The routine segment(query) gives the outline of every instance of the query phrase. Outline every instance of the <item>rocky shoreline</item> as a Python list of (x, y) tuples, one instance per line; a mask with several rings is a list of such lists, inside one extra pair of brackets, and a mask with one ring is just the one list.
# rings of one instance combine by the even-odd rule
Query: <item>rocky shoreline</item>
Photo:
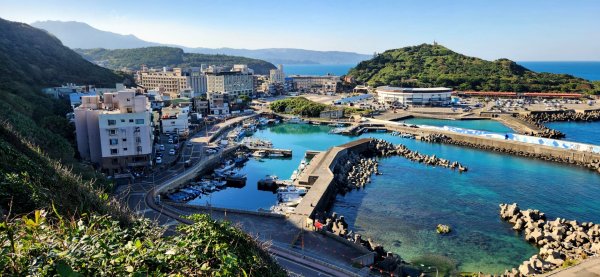
[(518, 267), (505, 272), (504, 276), (526, 276), (544, 273), (551, 271), (568, 263), (585, 259), (591, 256), (596, 256), (600, 254), (600, 225), (589, 222), (585, 222), (581, 223), (574, 220), (569, 221), (564, 219), (558, 218), (552, 221), (547, 220), (545, 214), (537, 210), (528, 209), (522, 211), (515, 202), (512, 204), (500, 204), (500, 214), (501, 218), (513, 224), (513, 229), (523, 233), (525, 239), (529, 242), (534, 244), (540, 248), (539, 254), (532, 256), (529, 260), (525, 261)]
[[(364, 154), (350, 153), (339, 161), (333, 170), (335, 173), (334, 181), (337, 191), (343, 194), (354, 189), (362, 188), (371, 182), (372, 175), (379, 175), (377, 157), (387, 157), (395, 155), (401, 156), (412, 161), (434, 166), (440, 166), (457, 170), (461, 172), (467, 171), (467, 167), (457, 162), (452, 162), (448, 160), (439, 158), (434, 155), (430, 156), (413, 151), (401, 144), (395, 145), (384, 140), (376, 139), (372, 139)], [(355, 244), (360, 245), (366, 249), (375, 253), (375, 267), (380, 270), (400, 276), (404, 269), (402, 265), (407, 264), (399, 256), (390, 252), (386, 251), (382, 245), (376, 243), (369, 238), (365, 239), (359, 234), (348, 229), (348, 225), (343, 217), (335, 213), (330, 215), (317, 213), (314, 221), (320, 223), (322, 231), (331, 233)]]
[(534, 126), (541, 131), (537, 132), (524, 133), (523, 135), (527, 135), (546, 138), (559, 139), (564, 138), (567, 136), (565, 134), (557, 130), (551, 129), (547, 127), (541, 122), (537, 120), (536, 119), (532, 114), (527, 114), (529, 115), (518, 115), (517, 118)]

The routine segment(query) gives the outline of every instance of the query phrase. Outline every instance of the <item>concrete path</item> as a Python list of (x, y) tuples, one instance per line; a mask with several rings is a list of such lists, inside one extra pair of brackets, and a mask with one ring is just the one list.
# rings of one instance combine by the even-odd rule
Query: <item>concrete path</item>
[(545, 275), (543, 276), (564, 277), (596, 277), (600, 276), (600, 257), (595, 257), (584, 261), (578, 265), (559, 271)]

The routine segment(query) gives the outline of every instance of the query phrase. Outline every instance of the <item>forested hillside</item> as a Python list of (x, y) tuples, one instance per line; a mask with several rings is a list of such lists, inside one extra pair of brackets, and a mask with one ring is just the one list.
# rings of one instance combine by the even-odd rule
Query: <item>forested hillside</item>
[(156, 67), (160, 68), (164, 66), (171, 67), (198, 67), (202, 64), (211, 65), (232, 66), (235, 64), (246, 64), (258, 74), (268, 75), (270, 69), (275, 69), (274, 65), (268, 62), (261, 60), (243, 57), (222, 55), (214, 55), (190, 53), (185, 53), (181, 48), (165, 47), (144, 47), (146, 48), (123, 49), (110, 50), (98, 48), (96, 49), (74, 49), (86, 59), (102, 66), (113, 69), (129, 68), (130, 69), (139, 69), (142, 63), (149, 67)]
[(397, 86), (430, 87), (440, 86), (449, 87), (459, 90), (484, 91), (544, 92), (581, 92), (592, 93), (597, 92), (600, 88), (594, 86), (591, 82), (565, 74), (536, 73), (508, 59), (501, 59), (494, 61), (489, 61), (460, 54), (440, 45), (421, 44), (421, 45), (390, 50), (379, 54), (374, 58), (360, 63), (354, 68), (349, 71), (348, 75), (354, 77), (357, 83), (364, 83), (374, 86), (388, 85)]

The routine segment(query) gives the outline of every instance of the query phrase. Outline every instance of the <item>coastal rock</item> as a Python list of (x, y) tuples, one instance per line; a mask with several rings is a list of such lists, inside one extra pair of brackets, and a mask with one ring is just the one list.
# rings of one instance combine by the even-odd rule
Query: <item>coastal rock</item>
[(537, 273), (535, 269), (531, 264), (530, 261), (526, 261), (521, 265), (520, 265), (518, 269), (519, 273), (526, 276), (531, 275)]

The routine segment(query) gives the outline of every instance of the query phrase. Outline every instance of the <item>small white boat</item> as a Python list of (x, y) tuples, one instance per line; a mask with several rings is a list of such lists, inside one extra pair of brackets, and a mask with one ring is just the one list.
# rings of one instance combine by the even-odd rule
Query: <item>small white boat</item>
[(298, 187), (294, 185), (289, 185), (278, 188), (277, 191), (278, 195), (282, 195), (280, 196), (287, 195), (295, 195), (302, 196), (306, 194), (307, 193), (307, 189), (303, 187)]
[(298, 178), (298, 174), (299, 174), (298, 170), (294, 170), (290, 178), (292, 181), (296, 180)]
[(302, 199), (303, 198), (299, 196), (295, 196), (290, 195), (286, 196), (283, 196), (279, 197), (279, 202), (283, 205), (290, 207), (294, 207), (298, 205)]
[(274, 153), (274, 152), (267, 155), (270, 157), (283, 157), (285, 156), (281, 153)]
[(267, 152), (262, 150), (259, 150), (254, 152), (253, 151), (252, 156), (258, 158), (262, 158), (267, 156)]
[(293, 117), (289, 119), (288, 118), (287, 123), (296, 124), (308, 124), (308, 121), (306, 121), (298, 117)]
[(219, 175), (234, 168), (236, 163), (231, 160), (227, 160), (220, 168), (215, 169), (214, 172)]

